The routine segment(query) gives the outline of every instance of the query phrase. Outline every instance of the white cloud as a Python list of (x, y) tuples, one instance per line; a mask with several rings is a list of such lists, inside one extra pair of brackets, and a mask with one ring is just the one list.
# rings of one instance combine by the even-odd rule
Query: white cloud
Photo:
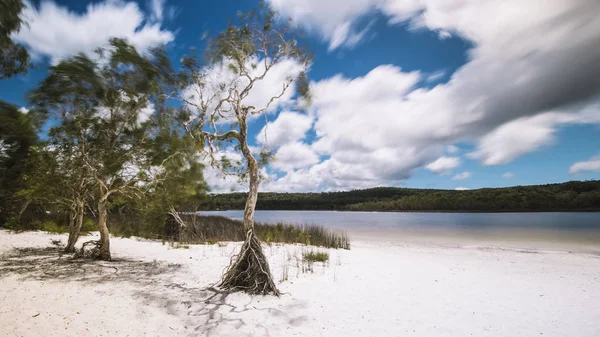
[(264, 127), (260, 131), (256, 138), (256, 142), (263, 145), (278, 147), (282, 145), (298, 141), (304, 138), (306, 134), (312, 127), (314, 118), (305, 114), (288, 111), (282, 111), (274, 121), (270, 122)]
[(444, 40), (450, 38), (452, 36), (450, 32), (444, 30), (440, 30), (438, 34), (440, 40)]
[(147, 121), (152, 116), (155, 114), (155, 108), (154, 104), (150, 102), (144, 108), (140, 109), (140, 112), (138, 116), (138, 123), (143, 123)]
[(571, 174), (575, 174), (585, 172), (596, 172), (600, 171), (600, 154), (593, 157), (586, 161), (577, 162), (572, 165), (569, 169), (569, 173)]
[(472, 175), (472, 173), (470, 172), (465, 172), (467, 171), (460, 173), (452, 177), (452, 180), (465, 180), (471, 177)]
[(271, 167), (285, 172), (300, 168), (304, 168), (319, 163), (319, 158), (313, 150), (307, 145), (301, 142), (294, 142), (283, 145), (279, 148), (275, 154)]
[(449, 157), (443, 156), (432, 162), (426, 166), (427, 169), (437, 174), (444, 175), (448, 173), (453, 169), (459, 166), (461, 162), (459, 157)]
[(450, 145), (446, 147), (446, 152), (450, 154), (454, 154), (460, 151), (460, 150), (461, 149), (454, 145)]
[[(428, 29), (446, 37), (450, 34), (459, 36), (473, 43), (468, 62), (451, 76), (450, 80), (431, 89), (414, 89), (423, 76), (419, 73), (405, 73), (399, 68), (387, 65), (378, 67), (362, 77), (347, 79), (339, 75), (313, 84), (315, 129), (318, 139), (312, 146), (318, 153), (333, 156), (321, 164), (329, 166), (339, 163), (365, 175), (364, 179), (374, 186), (383, 181), (388, 186), (392, 180), (409, 176), (415, 168), (426, 165), (446, 152), (452, 154), (459, 149), (447, 145), (458, 142), (476, 143), (476, 148), (468, 157), (479, 159), (485, 165), (495, 165), (507, 163), (520, 156), (553, 144), (558, 128), (568, 125), (600, 122), (600, 106), (597, 94), (600, 90), (600, 72), (594, 60), (600, 59), (600, 18), (593, 14), (600, 10), (600, 3), (593, 0), (557, 1), (549, 5), (545, 0), (530, 0), (525, 4), (518, 0), (416, 0), (412, 1), (386, 0), (349, 1), (342, 6), (334, 0), (305, 1), (271, 0), (274, 7), (328, 40), (331, 48), (339, 48), (361, 29), (356, 24), (366, 16), (378, 12), (388, 16), (390, 24), (410, 21), (410, 26), (416, 29)], [(332, 185), (363, 186), (363, 182), (350, 179), (344, 183), (339, 181), (339, 169), (329, 180)], [(368, 158), (377, 149), (393, 156), (385, 164)], [(394, 83), (403, 83), (396, 89)], [(444, 174), (449, 170), (438, 169)]]
[[(297, 77), (306, 67), (292, 59), (283, 59), (271, 67), (263, 79), (255, 82), (248, 95), (242, 101), (244, 105), (253, 107), (257, 110), (266, 107), (273, 97), (282, 96), (273, 100), (269, 106), (267, 113), (273, 113), (292, 104), (295, 90), (293, 84), (281, 95), (284, 83), (287, 83), (288, 79)], [(230, 68), (231, 61), (225, 59), (204, 69), (203, 88), (193, 85), (185, 89), (186, 99), (191, 102), (198, 103), (202, 101), (209, 106), (208, 111), (215, 109), (219, 100), (227, 98), (228, 92), (222, 87), (229, 88), (234, 87), (241, 91), (250, 83), (245, 77), (239, 76)], [(264, 73), (265, 65), (264, 60), (251, 59), (247, 61), (246, 69), (252, 77), (259, 77)], [(227, 117), (219, 122), (223, 123), (236, 121), (235, 112), (222, 113)], [(230, 105), (224, 104), (221, 110), (226, 111), (230, 109)], [(259, 115), (252, 115), (248, 118), (256, 119)]]
[(428, 75), (426, 79), (427, 82), (436, 82), (438, 81), (446, 75), (446, 72), (443, 70), (439, 70), (441, 71), (437, 71)]
[(463, 187), (456, 187), (455, 190), (460, 191), (470, 190), (469, 188)]
[(24, 107), (21, 107), (17, 110), (20, 110), (18, 111), (24, 114), (28, 114), (30, 110), (28, 108)]
[(504, 164), (510, 162), (521, 155), (535, 151), (546, 146), (550, 146), (556, 141), (555, 134), (558, 128), (563, 125), (573, 124), (596, 123), (600, 122), (600, 109), (597, 103), (583, 109), (576, 113), (562, 113), (552, 112), (544, 113), (531, 117), (523, 117), (513, 120), (502, 125), (485, 135), (478, 142), (478, 148), (467, 156), (473, 158), (480, 159), (484, 165), (495, 165)]
[(348, 0), (341, 3), (337, 1), (330, 1), (308, 0), (299, 1), (283, 0), (268, 0), (269, 4), (276, 10), (282, 14), (290, 17), (296, 22), (300, 23), (309, 30), (317, 32), (330, 43), (329, 49), (332, 50), (344, 45), (348, 46), (352, 46), (359, 42), (365, 35), (365, 28), (361, 29), (356, 25), (356, 20), (360, 17), (374, 9), (379, 0)]
[(511, 179), (517, 176), (516, 175), (516, 174), (512, 172), (507, 172), (502, 175), (502, 177), (505, 179)]
[[(155, 45), (168, 43), (174, 39), (174, 33), (161, 29), (159, 22), (148, 22), (146, 17), (135, 2), (125, 2), (116, 0), (102, 2), (88, 5), (85, 13), (79, 14), (71, 11), (50, 1), (43, 1), (38, 9), (32, 4), (28, 3), (23, 15), (27, 25), (14, 37), (16, 41), (26, 44), (34, 56), (49, 56), (53, 65), (65, 58), (81, 52), (90, 54), (98, 47), (107, 43), (110, 38), (115, 37), (125, 38), (136, 47), (143, 51)], [(158, 14), (162, 8), (154, 7), (154, 4), (163, 6), (163, 1), (153, 1), (153, 7), (154, 15)]]
[(151, 0), (150, 5), (150, 7), (152, 11), (152, 19), (159, 22), (163, 20), (163, 10), (165, 6), (165, 1), (167, 0)]
[[(269, 0), (271, 4), (284, 15), (289, 15), (301, 25), (323, 37), (333, 49), (358, 43), (367, 35), (359, 24), (371, 14), (384, 14), (391, 24), (408, 22), (413, 29), (425, 29), (444, 36), (451, 34), (469, 41), (472, 45), (467, 63), (455, 72), (448, 81), (431, 88), (415, 88), (428, 77), (420, 72), (404, 72), (400, 67), (382, 64), (363, 76), (351, 78), (338, 75), (311, 84), (313, 103), (308, 115), (314, 118), (315, 141), (307, 146), (326, 159), (312, 166), (292, 169), (264, 188), (296, 190), (334, 190), (389, 185), (407, 178), (417, 168), (425, 166), (445, 174), (460, 164), (460, 159), (451, 156), (459, 149), (449, 144), (475, 144), (475, 149), (469, 156), (488, 166), (507, 163), (518, 157), (552, 144), (558, 129), (567, 125), (600, 123), (600, 68), (595, 66), (600, 55), (600, 2), (593, 0), (560, 0), (549, 3), (545, 0), (382, 0), (352, 0), (344, 2), (343, 7), (335, 0)], [(456, 164), (433, 163), (447, 152), (447, 158), (456, 158)]]

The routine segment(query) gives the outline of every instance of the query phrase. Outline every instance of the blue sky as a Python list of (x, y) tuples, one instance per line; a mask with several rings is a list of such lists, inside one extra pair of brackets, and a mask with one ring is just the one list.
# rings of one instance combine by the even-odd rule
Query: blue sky
[[(277, 161), (264, 171), (270, 180), (263, 184), (263, 190), (284, 191), (312, 191), (391, 186), (455, 189), (549, 183), (600, 178), (600, 71), (596, 65), (600, 58), (600, 20), (595, 16), (600, 6), (595, 0), (566, 0), (547, 5), (541, 0), (522, 1), (402, 0), (269, 0), (270, 4), (282, 14), (291, 17), (302, 28), (315, 59), (308, 72), (315, 98), (311, 108), (301, 112), (283, 101), (268, 117), (271, 123), (267, 129)], [(166, 43), (174, 63), (193, 46), (203, 47), (205, 31), (210, 36), (222, 29), (238, 10), (247, 11), (258, 3), (250, 1), (168, 1), (153, 0), (136, 2), (74, 1), (34, 2), (27, 14), (31, 25), (15, 38), (27, 45), (36, 58), (36, 68), (27, 75), (0, 82), (1, 99), (26, 107), (25, 94), (45, 76), (47, 66), (77, 52), (88, 52), (112, 35), (127, 37), (142, 49), (157, 43)], [(207, 178), (214, 191), (243, 190), (243, 186), (232, 180), (219, 178), (218, 172), (208, 170)], [(265, 125), (261, 118), (250, 125), (251, 134), (257, 135)]]

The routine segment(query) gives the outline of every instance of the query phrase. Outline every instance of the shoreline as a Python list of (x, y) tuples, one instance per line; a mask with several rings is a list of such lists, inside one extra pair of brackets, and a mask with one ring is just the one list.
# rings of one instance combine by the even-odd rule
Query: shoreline
[(264, 248), (273, 276), (283, 296), (251, 296), (241, 293), (223, 293), (213, 287), (241, 243), (190, 245), (189, 249), (173, 249), (159, 241), (111, 238), (114, 262), (92, 261), (73, 262), (49, 248), (52, 240), (66, 241), (67, 236), (36, 232), (10, 233), (0, 229), (0, 282), (4, 291), (0, 292), (0, 322), (0, 335), (37, 336), (142, 336), (291, 336), (396, 336), (400, 334), (422, 337), (480, 336), (507, 337), (537, 335), (595, 337), (600, 330), (598, 304), (600, 300), (599, 257), (594, 255), (528, 251), (485, 247), (447, 247), (397, 242), (352, 240), (351, 250), (317, 249), (329, 253), (330, 262), (308, 265), (297, 260), (307, 248), (300, 245), (271, 245)]
[[(264, 211), (275, 212), (279, 211), (284, 212), (292, 212), (297, 211), (301, 212), (305, 211), (316, 212), (337, 212), (360, 213), (468, 213), (476, 213), (474, 214), (485, 213), (493, 214), (500, 213), (513, 213), (517, 214), (522, 213), (600, 213), (600, 208), (596, 209), (570, 210), (552, 209), (554, 210), (357, 210), (335, 209), (276, 209), (258, 209), (257, 207), (256, 211)], [(199, 214), (203, 212), (219, 212), (242, 211), (245, 209), (212, 210), (200, 210), (196, 212), (179, 212), (183, 214)]]

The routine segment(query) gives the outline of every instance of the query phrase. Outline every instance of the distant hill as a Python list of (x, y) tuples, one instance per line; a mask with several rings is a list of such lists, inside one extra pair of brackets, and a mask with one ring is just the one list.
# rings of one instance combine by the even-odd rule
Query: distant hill
[[(361, 211), (433, 211), (498, 212), (558, 211), (600, 211), (600, 180), (592, 181), (573, 181), (557, 184), (507, 187), (503, 188), (485, 188), (465, 191), (382, 187), (342, 192), (304, 193), (259, 193), (257, 210), (338, 210)], [(213, 194), (200, 205), (200, 210), (230, 210), (243, 209), (245, 203), (246, 193), (230, 193), (226, 194)]]

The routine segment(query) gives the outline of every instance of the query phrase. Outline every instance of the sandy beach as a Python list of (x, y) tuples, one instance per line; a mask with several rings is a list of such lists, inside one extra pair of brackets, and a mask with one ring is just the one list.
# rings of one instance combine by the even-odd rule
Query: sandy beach
[[(283, 295), (279, 298), (222, 293), (213, 287), (239, 243), (207, 245), (190, 245), (188, 249), (175, 249), (158, 241), (112, 238), (113, 262), (95, 262), (72, 260), (54, 247), (52, 240), (66, 241), (66, 235), (52, 235), (41, 232), (10, 233), (0, 229), (0, 336), (425, 336), (570, 336), (587, 337), (600, 336), (600, 256), (593, 254), (478, 246), (458, 247), (361, 239), (352, 241), (352, 250), (320, 249), (329, 253), (330, 262), (307, 265), (299, 261), (305, 247), (293, 245), (273, 245), (265, 248), (275, 280)], [(89, 236), (80, 239), (80, 243), (93, 238)]]

